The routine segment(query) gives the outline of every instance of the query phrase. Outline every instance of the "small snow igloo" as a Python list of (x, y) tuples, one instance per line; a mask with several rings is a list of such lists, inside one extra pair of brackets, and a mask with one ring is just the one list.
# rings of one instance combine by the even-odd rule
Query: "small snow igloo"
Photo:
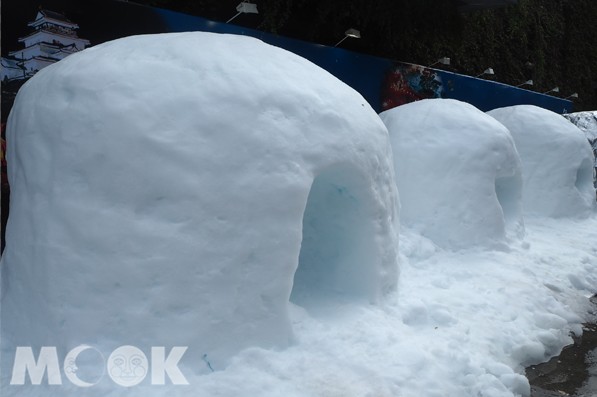
[(518, 105), (493, 110), (487, 113), (509, 128), (514, 139), (522, 161), (524, 185), (523, 203), (525, 213), (551, 217), (585, 217), (591, 213), (595, 203), (595, 190), (593, 186), (593, 166), (594, 160), (591, 147), (582, 131), (563, 117), (551, 111), (533, 105)]
[(306, 305), (339, 296), (370, 303), (397, 286), (397, 242), (398, 202), (387, 130), (375, 112), (357, 92), (304, 58), (249, 37), (197, 32), (130, 37), (91, 47), (41, 71), (20, 90), (8, 124), (8, 156), (12, 198), (6, 251), (2, 263), (2, 343), (11, 346), (50, 345), (65, 349), (83, 343), (113, 346), (126, 343), (144, 349), (154, 346), (189, 346), (181, 366), (191, 362), (195, 371), (208, 370), (204, 360), (218, 370), (229, 356), (247, 346), (284, 347), (293, 339), (288, 310), (291, 293)]
[(414, 228), (443, 248), (456, 249), (479, 245), (484, 246), (501, 246), (511, 237), (519, 238), (525, 233), (521, 212), (521, 178), (520, 161), (511, 136), (505, 127), (470, 104), (448, 99), (427, 99), (394, 108), (382, 113), (381, 117), (388, 128), (394, 156), (395, 174), (401, 202), (401, 224)]

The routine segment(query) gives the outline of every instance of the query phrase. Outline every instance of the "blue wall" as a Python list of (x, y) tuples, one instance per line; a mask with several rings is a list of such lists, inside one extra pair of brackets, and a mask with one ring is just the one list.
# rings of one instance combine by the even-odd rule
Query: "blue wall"
[[(300, 41), (234, 25), (215, 22), (201, 18), (157, 8), (157, 12), (172, 32), (195, 31), (204, 31), (245, 35), (255, 37), (265, 42), (293, 52), (307, 59), (325, 69), (358, 91), (378, 113), (396, 105), (424, 98), (439, 97), (456, 99), (470, 103), (484, 111), (500, 107), (522, 104), (533, 104), (559, 113), (572, 112), (574, 104), (570, 101), (495, 82), (449, 72), (442, 71), (352, 52), (339, 48), (326, 46)], [(421, 75), (423, 82), (433, 80), (432, 87), (420, 87)], [(401, 88), (396, 89), (401, 82)]]

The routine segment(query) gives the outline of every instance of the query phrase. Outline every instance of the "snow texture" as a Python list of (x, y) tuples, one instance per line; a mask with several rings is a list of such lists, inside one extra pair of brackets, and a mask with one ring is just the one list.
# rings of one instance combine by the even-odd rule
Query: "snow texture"
[(548, 110), (530, 105), (518, 105), (493, 110), (487, 113), (507, 127), (513, 136), (522, 161), (524, 182), (523, 203), (525, 214), (539, 215), (553, 217), (585, 217), (592, 213), (595, 203), (595, 190), (593, 186), (593, 170), (594, 160), (591, 148), (584, 134), (578, 128), (561, 116)]
[[(549, 359), (582, 332), (581, 322), (588, 320), (589, 297), (597, 291), (597, 215), (583, 219), (532, 217), (525, 219), (525, 240), (504, 250), (480, 249), (457, 217), (435, 233), (445, 242), (468, 247), (457, 250), (445, 249), (407, 224), (400, 232), (400, 279), (396, 289), (396, 193), (390, 144), (385, 127), (358, 94), (304, 60), (251, 39), (202, 33), (131, 38), (86, 50), (39, 72), (20, 92), (8, 125), (9, 176), (13, 187), (7, 246), (2, 262), (2, 299), (0, 396), (5, 397), (75, 396), (100, 397), (296, 397), (319, 396), (366, 397), (529, 397), (530, 389), (523, 366)], [(510, 208), (512, 227), (520, 226), (518, 161), (505, 128), (466, 105), (436, 99), (427, 117), (419, 112), (401, 116), (400, 130), (430, 135), (411, 150), (427, 160), (432, 152), (450, 175), (426, 162), (418, 175), (434, 194), (418, 196), (422, 203), (433, 204), (436, 186), (464, 220), (487, 213), (462, 193), (467, 192), (491, 208), (486, 227), (475, 228), (485, 242), (502, 241), (509, 222), (499, 216), (499, 207)], [(33, 346), (36, 354), (40, 345), (58, 346), (60, 366), (67, 351), (86, 343), (107, 357), (118, 345), (135, 345), (149, 357), (151, 346), (189, 346), (178, 366), (190, 385), (152, 385), (149, 376), (135, 387), (121, 387), (110, 380), (101, 358), (79, 356), (77, 376), (96, 385), (85, 389), (71, 384), (62, 370), (62, 385), (9, 385), (16, 345)], [(379, 305), (363, 305), (363, 301), (392, 290)], [(495, 189), (497, 175), (510, 180), (506, 190)], [(465, 150), (463, 139), (476, 131)]]
[[(358, 93), (315, 65), (291, 53), (247, 37), (201, 33), (131, 36), (87, 49), (39, 72), (20, 91), (8, 123), (9, 158), (12, 199), (6, 251), (2, 259), (2, 344), (10, 351), (15, 346), (56, 346), (62, 352), (82, 343), (93, 343), (108, 352), (123, 343), (146, 348), (153, 346), (195, 346), (185, 356), (186, 364), (209, 372), (203, 358), (221, 369), (229, 357), (245, 347), (288, 347), (294, 339), (288, 311), (294, 282), (296, 301), (308, 306), (314, 297), (371, 303), (397, 288), (397, 248), (398, 202), (387, 130), (377, 115)], [(9, 369), (14, 352), (3, 361), (3, 369)]]
[(525, 234), (521, 211), (521, 176), (520, 161), (511, 136), (505, 127), (470, 104), (448, 99), (430, 99), (412, 103), (383, 112), (380, 116), (388, 128), (393, 149), (396, 180), (401, 197), (401, 223), (417, 230), (441, 247), (455, 249), (476, 246), (499, 246), (507, 243), (507, 237), (520, 238)]
[(563, 116), (577, 126), (580, 130), (584, 132), (587, 138), (591, 141), (597, 140), (597, 111), (588, 111), (584, 112), (579, 112), (567, 114)]
[(592, 112), (580, 112), (569, 114), (564, 115), (567, 119), (577, 126), (580, 130), (584, 132), (588, 140), (592, 147), (595, 160), (594, 163), (595, 172), (594, 173), (594, 185), (597, 189), (597, 110)]

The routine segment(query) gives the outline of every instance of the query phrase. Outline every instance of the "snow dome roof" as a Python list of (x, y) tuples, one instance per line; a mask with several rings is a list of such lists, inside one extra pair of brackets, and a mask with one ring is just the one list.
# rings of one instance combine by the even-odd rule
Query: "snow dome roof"
[[(39, 72), (20, 90), (8, 124), (9, 176), (12, 188), (11, 216), (2, 270), (5, 296), (2, 307), (3, 342), (70, 346), (74, 343), (132, 343), (142, 346), (190, 346), (186, 356), (195, 358), (195, 371), (207, 368), (201, 359), (205, 353), (216, 368), (231, 354), (246, 346), (286, 346), (293, 337), (288, 316), (289, 296), (303, 306), (334, 296), (371, 302), (395, 288), (397, 281), (397, 197), (387, 130), (377, 115), (357, 92), (305, 59), (252, 38), (196, 32), (178, 34), (134, 36), (99, 45), (76, 54)], [(29, 318), (37, 318), (37, 327), (29, 327)]]
[(520, 162), (511, 136), (505, 127), (473, 106), (460, 101), (445, 99), (431, 99), (414, 102), (383, 112), (381, 116), (389, 131), (393, 150), (396, 179), (401, 199), (401, 223), (417, 229), (440, 246), (451, 248), (461, 248), (479, 245), (491, 246), (505, 243), (507, 234), (522, 236), (524, 229), (521, 213), (521, 187)]
[(590, 145), (582, 132), (565, 118), (551, 111), (531, 105), (519, 105), (492, 110), (487, 113), (509, 128), (522, 159), (524, 183), (524, 203), (525, 213), (554, 217), (571, 216), (589, 216), (595, 202), (595, 191), (593, 187), (593, 157)]

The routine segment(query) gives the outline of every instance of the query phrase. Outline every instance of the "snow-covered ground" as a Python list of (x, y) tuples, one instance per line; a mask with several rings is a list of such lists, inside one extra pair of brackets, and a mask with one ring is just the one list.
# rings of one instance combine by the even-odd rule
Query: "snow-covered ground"
[[(1, 396), (296, 397), (509, 397), (530, 395), (523, 367), (555, 356), (588, 319), (589, 298), (597, 289), (597, 215), (594, 205), (565, 208), (558, 219), (522, 212), (525, 151), (517, 151), (509, 131), (494, 119), (467, 105), (441, 100), (392, 126), (420, 139), (416, 131), (433, 126), (429, 148), (414, 145), (392, 154), (390, 135), (381, 120), (355, 91), (301, 58), (249, 38), (194, 33), (126, 38), (85, 50), (41, 71), (22, 88), (8, 125), (9, 176), (13, 188), (7, 247), (2, 259)], [(428, 214), (423, 225), (405, 221), (397, 243), (398, 209), (394, 167), (399, 173), (410, 151), (417, 162), (402, 193), (416, 209), (417, 182), (430, 184), (419, 205), (448, 219), (440, 225)], [(549, 173), (537, 182), (543, 194), (572, 194), (586, 187), (577, 164), (567, 164), (563, 183), (553, 184)], [(560, 144), (531, 154), (550, 164), (570, 154), (565, 133)], [(32, 385), (18, 360), (17, 346), (34, 348), (27, 368), (40, 376)], [(57, 357), (34, 361), (42, 346), (57, 345)], [(439, 172), (445, 194), (431, 197), (434, 172)], [(62, 385), (50, 385), (39, 370), (45, 363)], [(175, 345), (187, 348), (167, 358), (159, 346), (171, 353)], [(518, 232), (508, 235), (508, 215)], [(491, 214), (477, 219), (489, 205)], [(589, 149), (579, 146), (579, 157)]]
[[(330, 304), (310, 313), (294, 305), (291, 312), (296, 339), (292, 346), (284, 350), (250, 348), (238, 354), (227, 368), (216, 368), (212, 374), (205, 363), (200, 369), (180, 366), (190, 385), (162, 387), (143, 384), (127, 389), (108, 384), (103, 390), (103, 396), (293, 396), (447, 397), (495, 397), (528, 396), (529, 384), (523, 374), (524, 365), (541, 362), (558, 353), (564, 345), (572, 342), (568, 332), (580, 332), (579, 323), (586, 319), (587, 299), (597, 284), (597, 216), (584, 220), (527, 219), (526, 243), (505, 252), (476, 249), (457, 252), (443, 251), (421, 236), (404, 229), (401, 235), (402, 267), (399, 293), (389, 297), (384, 304), (371, 306)], [(4, 385), (4, 395), (20, 395), (17, 388)]]
[(544, 361), (572, 341), (568, 332), (580, 332), (589, 297), (597, 284), (597, 217), (581, 220), (528, 219), (526, 242), (505, 252), (476, 249), (454, 252), (439, 250), (428, 240), (405, 229), (401, 235), (402, 266), (399, 293), (380, 306), (338, 306), (323, 308), (317, 313), (307, 313), (295, 306), (293, 317), (297, 339), (296, 345), (284, 351), (252, 349), (240, 353), (226, 370), (190, 380), (200, 396), (340, 396), (487, 397), (529, 395), (528, 382), (522, 374), (524, 365)]
[[(243, 396), (425, 397), (508, 397), (529, 395), (529, 385), (523, 374), (523, 366), (544, 361), (571, 342), (570, 332), (580, 333), (580, 323), (587, 319), (588, 299), (597, 284), (597, 216), (582, 220), (529, 219), (526, 223), (527, 236), (524, 243), (505, 252), (476, 249), (454, 252), (441, 250), (428, 240), (408, 230), (401, 233), (402, 267), (399, 292), (380, 305), (356, 305), (332, 303), (309, 312), (292, 305), (291, 317), (295, 333), (294, 345), (284, 350), (252, 348), (239, 352), (225, 369), (217, 367), (211, 373), (206, 361), (201, 367), (180, 366), (188, 381), (188, 386), (152, 386), (144, 383), (128, 389), (106, 382), (83, 391), (89, 396), (92, 388), (102, 388), (101, 396)], [(66, 384), (49, 390), (61, 390), (61, 395), (82, 395), (81, 390)], [(21, 396), (21, 389), (3, 384), (3, 396)], [(34, 397), (53, 394), (34, 394), (42, 389), (31, 388)]]

